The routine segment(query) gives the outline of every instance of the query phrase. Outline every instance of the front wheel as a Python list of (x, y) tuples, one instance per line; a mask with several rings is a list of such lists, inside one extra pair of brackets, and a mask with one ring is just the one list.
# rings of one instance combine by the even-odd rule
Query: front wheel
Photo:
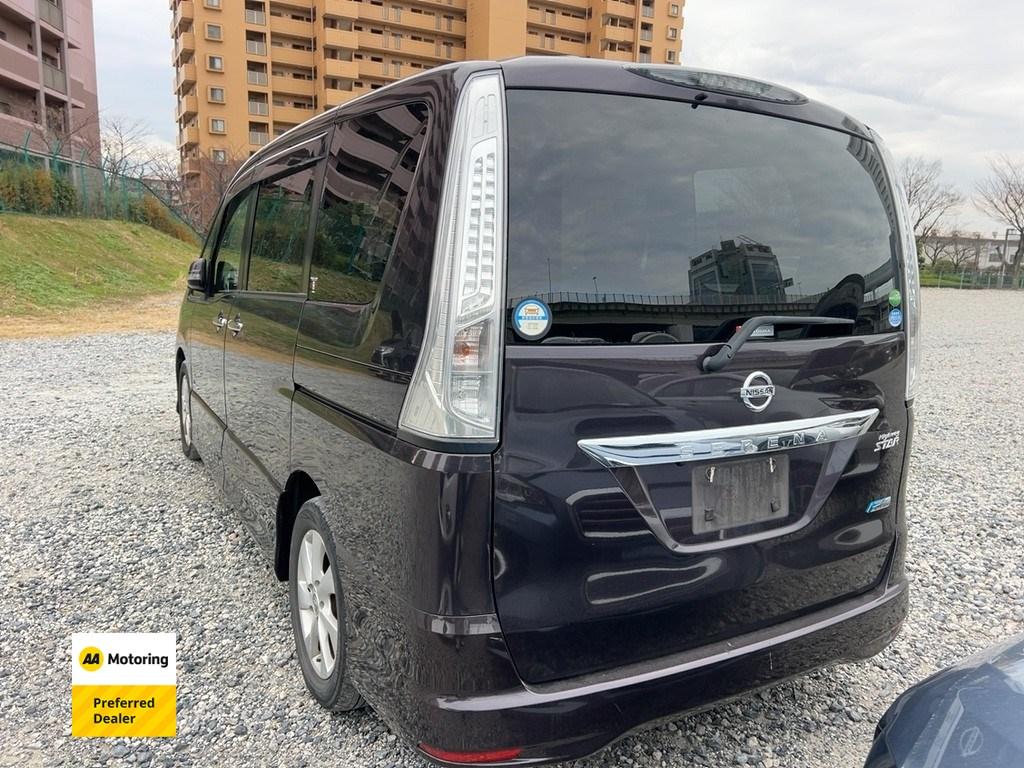
[(178, 407), (181, 444), (184, 455), (190, 460), (197, 461), (201, 458), (193, 443), (193, 426), (191, 406), (191, 394), (190, 381), (187, 367), (183, 362), (179, 369), (178, 378)]
[(307, 502), (299, 510), (292, 532), (289, 563), (289, 594), (291, 609), (291, 619), (299, 661), (307, 688), (321, 705), (332, 711), (349, 711), (363, 706), (364, 702), (346, 674), (344, 602), (334, 541), (317, 497)]

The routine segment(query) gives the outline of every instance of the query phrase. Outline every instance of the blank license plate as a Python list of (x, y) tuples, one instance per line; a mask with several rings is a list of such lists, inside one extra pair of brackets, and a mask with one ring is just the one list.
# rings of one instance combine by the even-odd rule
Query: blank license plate
[(787, 517), (789, 513), (789, 476), (788, 455), (781, 454), (738, 461), (704, 465), (694, 468), (692, 476), (693, 530), (695, 535), (710, 533)]

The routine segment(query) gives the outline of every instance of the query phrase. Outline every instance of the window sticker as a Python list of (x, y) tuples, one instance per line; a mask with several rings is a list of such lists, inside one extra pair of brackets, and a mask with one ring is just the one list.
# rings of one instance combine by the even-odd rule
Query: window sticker
[(550, 329), (552, 324), (552, 316), (550, 308), (541, 300), (534, 298), (529, 298), (519, 302), (513, 313), (513, 327), (518, 336), (525, 340), (530, 341), (538, 340), (544, 337)]

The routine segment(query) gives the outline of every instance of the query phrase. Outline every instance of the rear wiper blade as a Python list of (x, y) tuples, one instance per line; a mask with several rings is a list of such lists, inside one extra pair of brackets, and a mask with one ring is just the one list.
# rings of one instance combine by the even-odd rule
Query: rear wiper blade
[(701, 362), (702, 371), (709, 372), (719, 371), (731, 361), (740, 348), (752, 335), (759, 327), (767, 325), (802, 325), (806, 326), (821, 325), (853, 325), (854, 321), (850, 319), (815, 316), (756, 316), (747, 320), (715, 354), (704, 357)]

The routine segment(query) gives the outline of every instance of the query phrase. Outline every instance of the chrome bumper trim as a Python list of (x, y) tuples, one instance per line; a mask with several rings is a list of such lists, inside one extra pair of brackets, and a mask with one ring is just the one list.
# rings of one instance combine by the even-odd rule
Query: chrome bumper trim
[(871, 409), (805, 419), (674, 433), (585, 439), (578, 440), (578, 448), (608, 468), (638, 467), (686, 462), (709, 461), (832, 443), (861, 436), (867, 432), (879, 414), (879, 409)]

